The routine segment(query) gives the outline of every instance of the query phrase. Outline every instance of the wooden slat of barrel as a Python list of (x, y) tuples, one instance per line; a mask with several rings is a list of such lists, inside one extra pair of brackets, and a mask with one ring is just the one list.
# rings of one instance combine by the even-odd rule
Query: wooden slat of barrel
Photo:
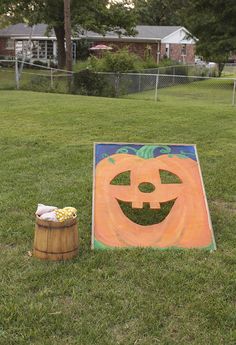
[[(78, 236), (77, 223), (74, 223), (71, 227), (66, 229), (65, 232), (64, 240), (61, 239), (61, 243), (60, 244), (61, 250), (64, 254), (63, 255), (63, 259), (65, 260), (70, 258), (76, 255), (78, 250), (77, 248), (76, 250), (76, 254), (74, 254), (75, 249), (75, 245), (77, 242), (77, 246), (76, 246), (78, 249)], [(70, 251), (72, 247), (72, 249), (74, 250)]]
[(36, 217), (35, 233), (34, 244), (34, 256), (35, 256), (41, 259), (56, 260), (65, 260), (70, 259), (77, 255), (78, 249), (78, 232), (77, 221), (76, 219), (68, 220), (62, 223), (41, 220), (39, 217)]

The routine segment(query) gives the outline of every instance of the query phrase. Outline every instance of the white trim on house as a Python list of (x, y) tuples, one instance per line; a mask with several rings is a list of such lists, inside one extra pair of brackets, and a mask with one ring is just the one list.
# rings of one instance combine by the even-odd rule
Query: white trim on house
[(88, 35), (90, 36), (86, 36), (76, 37), (72, 39), (75, 40), (75, 41), (83, 39), (87, 39), (91, 41), (105, 41), (124, 42), (128, 42), (141, 43), (145, 42), (146, 43), (157, 43), (161, 41), (161, 38), (139, 38), (134, 36), (124, 37), (125, 36), (120, 37), (102, 36), (94, 36)]
[[(177, 30), (166, 36), (162, 39), (162, 43), (182, 44), (195, 44), (196, 40), (197, 40), (194, 36), (194, 38), (189, 37), (188, 39), (186, 36), (191, 36), (191, 33), (184, 27), (182, 27)], [(179, 34), (179, 38), (178, 36)]]
[[(72, 37), (73, 41), (78, 41), (82, 39), (87, 39), (93, 41), (107, 41), (126, 42), (138, 42), (143, 43), (141, 42), (157, 43), (162, 41), (162, 39), (160, 38), (138, 38), (134, 36), (132, 37), (120, 37), (100, 36), (93, 36), (89, 35), (91, 36), (84, 36)], [(56, 41), (56, 37), (54, 36), (44, 37), (46, 36), (34, 36), (33, 35), (32, 40), (51, 40)], [(28, 40), (29, 36), (17, 36), (15, 35), (10, 37), (11, 39), (16, 40)]]
[[(34, 40), (43, 40), (47, 41), (48, 40), (52, 41), (56, 41), (56, 37), (50, 36), (51, 37), (37, 36), (33, 36), (31, 40), (33, 41)], [(29, 40), (29, 36), (19, 36), (13, 35), (15, 36), (10, 37), (10, 39), (15, 40)]]

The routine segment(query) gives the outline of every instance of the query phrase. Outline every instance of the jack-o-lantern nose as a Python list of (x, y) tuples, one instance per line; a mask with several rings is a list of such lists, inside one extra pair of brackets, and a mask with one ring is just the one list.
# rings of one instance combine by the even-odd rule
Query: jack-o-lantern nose
[(152, 183), (148, 182), (144, 182), (140, 183), (138, 187), (141, 192), (146, 193), (151, 193), (155, 190), (155, 186)]

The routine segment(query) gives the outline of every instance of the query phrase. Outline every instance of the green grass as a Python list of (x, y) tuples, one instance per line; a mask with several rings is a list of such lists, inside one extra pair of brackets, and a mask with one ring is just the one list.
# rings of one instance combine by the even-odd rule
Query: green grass
[[(0, 187), (0, 246), (1, 250), (0, 265), (1, 269), (0, 306), (0, 345), (37, 345), (110, 345), (191, 344), (234, 345), (236, 341), (235, 287), (236, 223), (236, 182), (234, 175), (236, 164), (235, 156), (236, 140), (236, 111), (234, 107), (212, 103), (205, 105), (197, 101), (177, 102), (171, 96), (167, 102), (148, 102), (140, 100), (126, 100), (14, 91), (0, 91), (0, 148), (1, 152)], [(197, 144), (218, 250), (213, 253), (195, 250), (163, 251), (144, 249), (91, 252), (90, 247), (92, 188), (93, 141), (173, 143), (193, 143)], [(78, 257), (70, 262), (60, 263), (42, 262), (28, 256), (27, 251), (32, 249), (34, 230), (34, 213), (38, 202), (60, 206), (76, 206), (79, 214), (80, 250)]]
[[(51, 71), (48, 69), (38, 69), (24, 68), (20, 80), (20, 90), (26, 90), (44, 92), (49, 92), (66, 93), (68, 92), (67, 83), (67, 78), (65, 72), (53, 72), (53, 84), (51, 84)], [(15, 71), (14, 68), (0, 68), (0, 90), (12, 90), (16, 89)]]
[(228, 77), (229, 76), (236, 78), (236, 65), (232, 66), (225, 66), (222, 73), (222, 76)]
[[(187, 102), (191, 105), (193, 101), (198, 101), (199, 105), (203, 105), (207, 106), (214, 103), (223, 104), (232, 104), (233, 88), (233, 80), (217, 79), (211, 79), (207, 80), (196, 81), (188, 84), (177, 85), (164, 88), (157, 89), (157, 97), (159, 101), (164, 102), (169, 102), (170, 97), (172, 101), (179, 102)], [(149, 100), (155, 100), (155, 89), (146, 91), (140, 93), (130, 94), (125, 97), (131, 98)]]
[(16, 84), (15, 79), (15, 73), (14, 69), (12, 69), (0, 68), (0, 90), (15, 89)]

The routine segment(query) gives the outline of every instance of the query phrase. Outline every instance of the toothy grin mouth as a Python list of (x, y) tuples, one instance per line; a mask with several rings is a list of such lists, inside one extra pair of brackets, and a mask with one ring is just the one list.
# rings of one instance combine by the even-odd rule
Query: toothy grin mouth
[(171, 210), (176, 200), (176, 199), (171, 200), (167, 202), (160, 203), (161, 208), (157, 209), (150, 208), (150, 204), (149, 203), (145, 203), (143, 204), (143, 208), (133, 208), (131, 202), (127, 202), (117, 199), (117, 200), (122, 211), (125, 216), (130, 220), (135, 223), (139, 225), (147, 226), (154, 225), (160, 223), (167, 217)]

